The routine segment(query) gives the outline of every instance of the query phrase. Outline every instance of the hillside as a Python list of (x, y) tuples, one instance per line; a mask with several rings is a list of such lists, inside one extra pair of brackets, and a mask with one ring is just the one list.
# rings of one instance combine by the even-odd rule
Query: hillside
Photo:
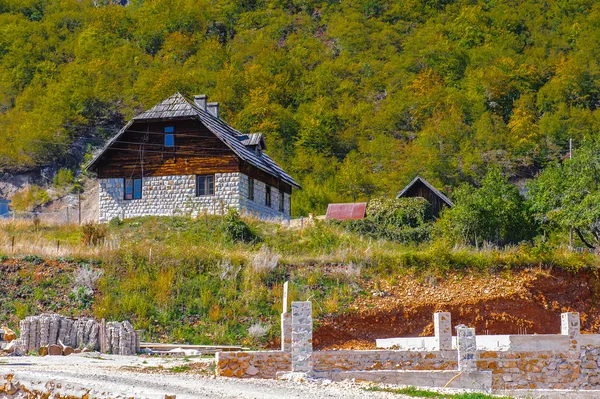
[[(145, 218), (114, 222), (107, 226), (51, 226), (27, 224), (1, 224), (0, 229), (0, 253), (4, 253), (0, 267), (3, 276), (0, 289), (6, 299), (0, 308), (0, 322), (17, 328), (18, 321), (28, 315), (54, 311), (67, 315), (92, 315), (113, 320), (130, 319), (146, 340), (206, 344), (240, 344), (256, 347), (277, 346), (283, 282), (290, 281), (292, 300), (312, 300), (316, 319), (315, 343), (318, 348), (372, 347), (374, 339), (399, 335), (430, 335), (432, 331), (432, 313), (437, 310), (451, 310), (455, 324), (464, 323), (475, 326), (480, 333), (558, 333), (561, 312), (571, 310), (581, 312), (583, 332), (596, 332), (600, 324), (597, 314), (598, 296), (597, 258), (587, 253), (574, 253), (560, 249), (543, 253), (525, 244), (504, 249), (474, 249), (435, 245), (419, 246), (372, 240), (323, 223), (296, 229), (229, 216), (198, 218)], [(247, 229), (244, 240), (238, 232)]]
[(40, 0), (0, 0), (0, 169), (12, 173), (45, 166), (78, 168), (85, 156), (106, 142), (131, 116), (178, 91), (188, 96), (205, 93), (222, 104), (223, 118), (243, 132), (264, 132), (269, 151), (305, 188), (294, 197), (295, 214), (321, 213), (328, 202), (366, 199), (374, 195), (393, 194), (419, 173), (447, 193), (463, 181), (479, 184), (491, 164), (513, 178), (530, 177), (553, 160), (564, 158), (572, 138), (575, 149), (598, 132), (599, 76), (600, 5), (592, 0), (538, 2), (533, 0), (468, 1), (464, 0), (354, 1), (137, 0), (124, 7), (110, 1)]

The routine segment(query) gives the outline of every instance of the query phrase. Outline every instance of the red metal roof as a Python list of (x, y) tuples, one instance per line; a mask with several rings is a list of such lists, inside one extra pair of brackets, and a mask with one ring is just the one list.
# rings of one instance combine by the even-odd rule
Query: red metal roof
[(367, 202), (363, 203), (349, 203), (333, 204), (329, 204), (326, 215), (326, 219), (347, 220), (352, 220), (363, 219), (366, 214), (366, 210)]

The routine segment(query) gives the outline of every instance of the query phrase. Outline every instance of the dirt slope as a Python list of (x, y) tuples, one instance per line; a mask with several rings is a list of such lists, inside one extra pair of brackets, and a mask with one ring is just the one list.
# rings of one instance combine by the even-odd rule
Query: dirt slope
[(502, 274), (460, 277), (454, 274), (442, 281), (419, 281), (410, 276), (398, 277), (395, 285), (383, 284), (377, 291), (371, 286), (372, 296), (356, 298), (348, 314), (329, 317), (321, 320), (315, 331), (314, 342), (318, 349), (365, 348), (375, 348), (375, 338), (433, 335), (432, 315), (436, 311), (451, 311), (453, 325), (464, 324), (474, 327), (479, 334), (560, 333), (560, 312), (573, 311), (580, 312), (583, 333), (597, 333), (600, 326), (600, 315), (596, 313), (598, 301), (598, 278), (589, 272), (570, 273), (542, 269), (507, 272)]

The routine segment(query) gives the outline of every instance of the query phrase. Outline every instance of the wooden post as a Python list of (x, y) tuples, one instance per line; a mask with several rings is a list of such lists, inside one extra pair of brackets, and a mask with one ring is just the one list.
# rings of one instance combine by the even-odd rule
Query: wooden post
[(14, 254), (15, 241), (15, 237), (13, 234), (11, 242), (11, 253)]
[(283, 286), (283, 296), (282, 300), (283, 304), (283, 313), (287, 313), (288, 311), (288, 291), (289, 281), (286, 281)]
[(57, 239), (57, 255), (59, 254), (60, 246), (60, 240)]

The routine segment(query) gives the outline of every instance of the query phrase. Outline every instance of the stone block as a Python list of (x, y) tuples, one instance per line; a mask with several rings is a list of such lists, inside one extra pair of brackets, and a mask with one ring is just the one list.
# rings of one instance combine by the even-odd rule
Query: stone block
[(477, 356), (476, 342), (475, 329), (461, 325), (456, 327), (457, 333), (458, 362), (460, 371), (467, 371), (476, 370), (476, 354)]
[(297, 372), (310, 373), (313, 369), (313, 361), (312, 330), (313, 326), (312, 315), (312, 303), (308, 301), (306, 302), (292, 302), (292, 371)]
[(574, 351), (579, 351), (580, 349), (579, 341), (580, 333), (580, 320), (579, 313), (575, 312), (567, 312), (561, 314), (561, 334), (569, 337), (569, 350)]
[(452, 341), (451, 318), (451, 314), (448, 312), (434, 312), (434, 318), (435, 346), (435, 350), (452, 350)]

